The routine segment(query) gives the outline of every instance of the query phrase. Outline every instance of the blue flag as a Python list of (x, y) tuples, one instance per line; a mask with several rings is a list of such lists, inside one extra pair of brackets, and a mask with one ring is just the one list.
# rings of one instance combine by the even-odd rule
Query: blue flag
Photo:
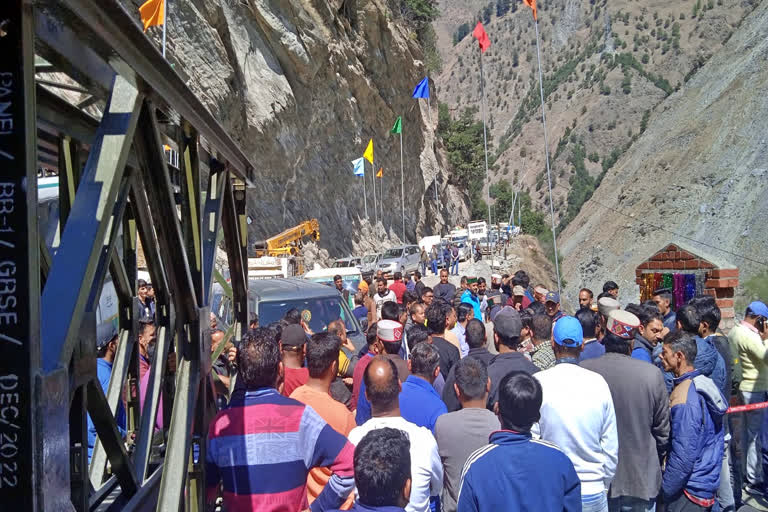
[(352, 161), (354, 171), (354, 175), (360, 177), (364, 177), (364, 161), (363, 157)]
[(425, 77), (415, 88), (412, 97), (415, 98), (430, 98), (429, 89), (429, 78)]

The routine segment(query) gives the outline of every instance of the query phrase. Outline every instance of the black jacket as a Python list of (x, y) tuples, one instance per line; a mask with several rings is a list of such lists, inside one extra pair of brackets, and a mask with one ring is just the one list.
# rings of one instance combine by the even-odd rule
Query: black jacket
[(443, 338), (432, 334), (432, 343), (439, 353), (440, 361), (440, 371), (444, 378), (446, 378), (452, 368), (460, 359), (460, 352), (454, 345)]
[(518, 352), (507, 352), (496, 355), (491, 361), (488, 368), (488, 374), (491, 381), (491, 390), (488, 399), (487, 407), (492, 411), (496, 402), (498, 401), (498, 391), (500, 381), (508, 374), (514, 371), (522, 371), (531, 375), (538, 372), (539, 368), (537, 367), (522, 354)]
[[(444, 386), (442, 396), (443, 401), (446, 405), (449, 412), (453, 412), (461, 409), (461, 405), (459, 401), (454, 388), (455, 378), (455, 366), (449, 373)], [(482, 362), (487, 366), (491, 363), (490, 362), (495, 356), (489, 352), (485, 347), (470, 349), (466, 357), (478, 360)]]
[(711, 338), (717, 350), (725, 362), (726, 382), (725, 390), (730, 394), (725, 397), (729, 403), (731, 396), (737, 394), (741, 379), (740, 366), (734, 373), (734, 359), (732, 355), (728, 338), (719, 334), (714, 334)]

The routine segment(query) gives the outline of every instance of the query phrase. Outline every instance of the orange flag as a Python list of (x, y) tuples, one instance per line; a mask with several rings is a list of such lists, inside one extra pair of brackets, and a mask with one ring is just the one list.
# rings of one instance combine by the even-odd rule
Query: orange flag
[(537, 20), (537, 13), (536, 0), (523, 0), (523, 1), (526, 5), (532, 9), (534, 19)]
[[(478, 22), (473, 32), (473, 37), (477, 39), (482, 54), (491, 46), (490, 40), (481, 22)], [(530, 0), (524, 0), (527, 1), (532, 1)]]
[(383, 174), (383, 167), (381, 167), (378, 171), (376, 175), (377, 178), (382, 178)]
[(149, 27), (163, 25), (165, 21), (165, 11), (164, 7), (165, 0), (148, 0), (139, 7), (139, 9), (145, 33)]

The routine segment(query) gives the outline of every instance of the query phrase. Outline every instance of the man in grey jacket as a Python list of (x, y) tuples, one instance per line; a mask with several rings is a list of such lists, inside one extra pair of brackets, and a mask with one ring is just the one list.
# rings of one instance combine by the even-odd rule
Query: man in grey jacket
[(653, 365), (641, 360), (631, 358), (632, 344), (636, 327), (640, 323), (636, 316), (625, 311), (617, 310), (610, 313), (607, 322), (607, 331), (603, 340), (606, 352), (602, 357), (583, 361), (579, 365), (601, 375), (609, 385), (615, 409), (619, 442), (618, 466), (609, 491), (609, 508), (611, 512), (623, 510), (652, 511), (661, 485), (661, 461), (665, 455), (670, 429), (669, 399), (661, 372)]

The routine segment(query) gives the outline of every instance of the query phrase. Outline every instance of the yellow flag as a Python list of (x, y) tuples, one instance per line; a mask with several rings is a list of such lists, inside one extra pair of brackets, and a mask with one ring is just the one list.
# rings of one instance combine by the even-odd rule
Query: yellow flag
[(367, 160), (373, 165), (374, 156), (374, 152), (373, 141), (371, 138), (370, 140), (366, 150), (365, 151), (363, 157)]
[(381, 167), (378, 171), (376, 175), (377, 178), (382, 178), (383, 174), (383, 167)]
[(142, 4), (139, 9), (145, 33), (150, 26), (159, 26), (164, 24), (165, 20), (164, 18), (165, 14), (164, 4), (166, 0), (148, 0)]

